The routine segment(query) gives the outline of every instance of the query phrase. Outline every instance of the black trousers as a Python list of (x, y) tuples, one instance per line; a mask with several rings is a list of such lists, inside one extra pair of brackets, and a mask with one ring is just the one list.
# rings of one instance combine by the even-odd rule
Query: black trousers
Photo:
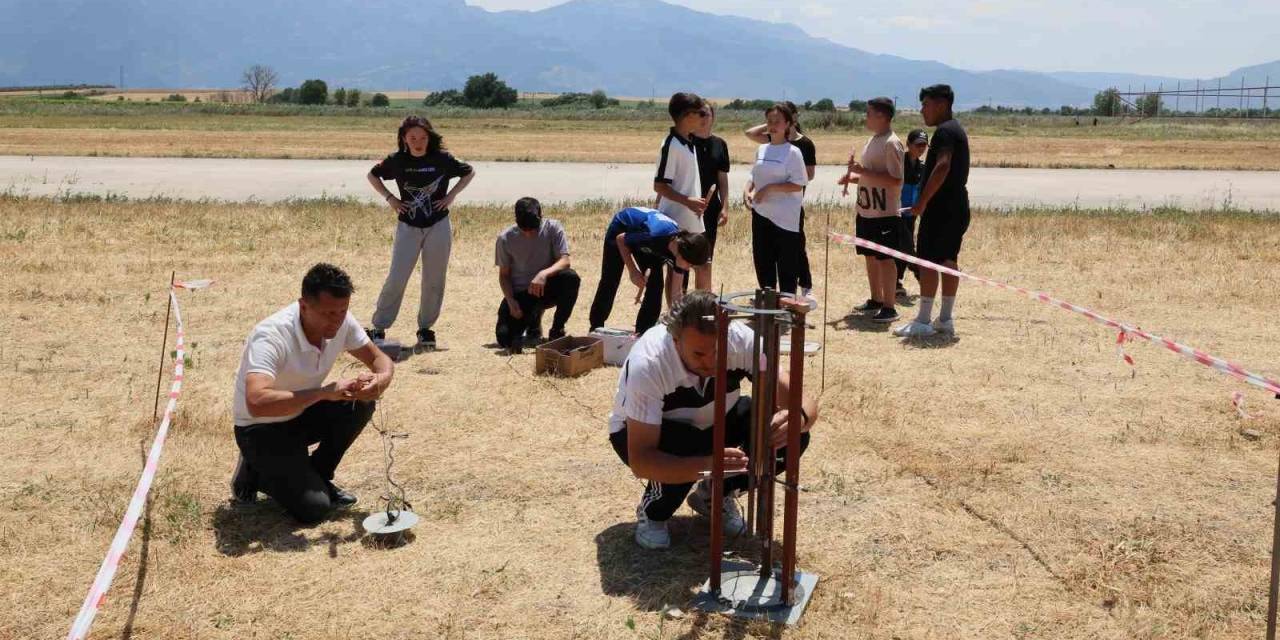
[(809, 257), (807, 253), (807, 237), (805, 234), (805, 223), (806, 213), (802, 206), (799, 226), (800, 242), (800, 255), (798, 277), (798, 284), (801, 288), (808, 289), (813, 289), (813, 281)]
[[(316, 523), (327, 517), (333, 508), (329, 491), (329, 484), (342, 457), (372, 417), (376, 403), (371, 401), (319, 401), (288, 422), (262, 423), (235, 427), (236, 442), (249, 467), (256, 476), (258, 489), (276, 500), (296, 519), (305, 523)], [(317, 444), (315, 451), (309, 454), (308, 447)]]
[(767, 218), (753, 211), (752, 216), (752, 242), (753, 260), (759, 288), (772, 288), (779, 291), (791, 293), (797, 292), (797, 285), (801, 267), (801, 260), (804, 250), (804, 238), (800, 233), (787, 231), (779, 227)]
[[(661, 452), (674, 456), (689, 457), (709, 456), (712, 452), (713, 436), (711, 427), (703, 430), (683, 422), (663, 420), (658, 447)], [(670, 484), (648, 481), (637, 512), (643, 511), (648, 520), (666, 521), (673, 515), (695, 483)], [(740, 397), (726, 417), (726, 447), (741, 447), (749, 456), (753, 455), (750, 444), (750, 417), (751, 401), (749, 397)], [(627, 428), (609, 435), (611, 444), (622, 461), (629, 465), (627, 438)], [(731, 491), (746, 492), (749, 478), (744, 474), (725, 478), (726, 495)], [(786, 446), (776, 450), (775, 468), (779, 473), (785, 469)], [(806, 450), (810, 439), (810, 433), (803, 433), (801, 437), (801, 454)]]
[(580, 286), (580, 276), (571, 269), (564, 269), (548, 278), (541, 297), (534, 296), (526, 290), (516, 291), (514, 295), (521, 309), (522, 317), (517, 319), (512, 316), (505, 299), (499, 305), (495, 330), (496, 342), (503, 347), (509, 347), (512, 338), (525, 336), (527, 331), (535, 335), (541, 333), (541, 318), (544, 310), (549, 307), (556, 308), (550, 332), (554, 334), (563, 333), (578, 298)]
[[(900, 217), (902, 228), (902, 234), (900, 238), (901, 245), (898, 250), (913, 256), (915, 255), (915, 238), (916, 216), (910, 216), (908, 217)], [(906, 272), (909, 270), (918, 277), (918, 267), (902, 260), (896, 260), (897, 268), (897, 280), (899, 285), (901, 285)]]
[[(617, 291), (625, 270), (625, 266), (620, 252), (613, 239), (617, 234), (606, 233), (606, 242), (603, 248), (602, 263), (600, 279), (589, 313), (589, 325), (591, 329), (604, 327), (612, 310)], [(662, 309), (664, 286), (664, 261), (648, 253), (635, 252), (633, 255), (642, 271), (646, 273), (647, 284), (641, 304), (636, 317), (635, 332), (642, 333), (656, 324)]]

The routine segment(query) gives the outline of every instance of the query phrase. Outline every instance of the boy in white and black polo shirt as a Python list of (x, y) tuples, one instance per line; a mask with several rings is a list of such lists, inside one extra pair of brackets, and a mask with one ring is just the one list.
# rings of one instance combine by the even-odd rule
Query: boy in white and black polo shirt
[(693, 135), (701, 126), (703, 120), (711, 118), (705, 100), (695, 94), (680, 92), (672, 95), (668, 108), (673, 124), (660, 149), (653, 189), (658, 196), (656, 208), (677, 223), (681, 229), (693, 233), (703, 233), (705, 229), (703, 214), (708, 206), (703, 194), (697, 153)]
[[(634, 344), (622, 369), (609, 424), (611, 445), (636, 476), (649, 480), (637, 510), (636, 542), (649, 550), (667, 548), (671, 542), (666, 523), (688, 494), (690, 506), (699, 514), (710, 515), (710, 488), (705, 481), (689, 496), (701, 473), (711, 469), (714, 411), (716, 344), (713, 316), (718, 302), (713, 293), (696, 290), (681, 299), (659, 325), (645, 332)], [(754, 333), (745, 323), (730, 324), (727, 359), (728, 363), (725, 466), (726, 473), (745, 471), (748, 462), (751, 400), (740, 392), (741, 381), (751, 376), (754, 351)], [(739, 535), (746, 527), (734, 497), (747, 488), (747, 476), (738, 474), (725, 480), (724, 532)], [(773, 417), (773, 441), (779, 471), (784, 467), (787, 411), (782, 409)], [(809, 430), (818, 416), (816, 401), (806, 397), (803, 406), (802, 452), (809, 443)], [(788, 397), (789, 375), (781, 370), (778, 376), (778, 397)]]

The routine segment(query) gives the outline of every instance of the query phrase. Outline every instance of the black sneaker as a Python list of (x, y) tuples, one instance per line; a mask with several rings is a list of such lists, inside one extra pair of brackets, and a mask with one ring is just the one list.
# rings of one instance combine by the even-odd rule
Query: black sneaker
[(894, 307), (882, 307), (872, 318), (873, 322), (885, 324), (895, 322), (901, 318)]
[(510, 340), (507, 350), (509, 355), (518, 355), (522, 353), (523, 347), (523, 338), (519, 337), (515, 337)]
[(358, 502), (358, 498), (353, 494), (344, 490), (331, 482), (328, 482), (328, 493), (334, 508), (342, 508), (354, 505)]
[(553, 328), (548, 335), (548, 341), (553, 341), (562, 338), (566, 336), (566, 332), (562, 329), (558, 330)]
[(854, 307), (854, 311), (866, 313), (879, 311), (884, 306), (879, 302), (873, 299), (869, 299), (862, 304)]
[(429, 329), (420, 329), (417, 333), (418, 342), (414, 347), (414, 353), (417, 354), (425, 352), (434, 351), (437, 346), (436, 336), (433, 330)]
[(536, 345), (544, 341), (542, 331), (539, 329), (535, 331), (534, 330), (526, 331), (523, 342), (530, 345)]
[(257, 499), (257, 474), (248, 464), (243, 455), (240, 455), (235, 471), (231, 480), (232, 501), (237, 504), (247, 505), (255, 503)]
[(385, 329), (367, 328), (365, 330), (366, 334), (371, 340), (379, 342), (385, 341)]

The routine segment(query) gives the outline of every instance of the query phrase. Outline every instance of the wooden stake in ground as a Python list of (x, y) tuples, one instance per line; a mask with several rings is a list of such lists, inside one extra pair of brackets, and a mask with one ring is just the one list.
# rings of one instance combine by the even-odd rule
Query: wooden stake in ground
[(161, 346), (153, 411), (153, 424), (158, 418), (158, 406), (160, 395), (161, 383), (164, 367), (164, 357), (167, 346), (167, 335), (172, 304), (172, 299), (170, 295), (172, 293), (177, 271), (171, 271), (171, 277), (168, 289), (165, 296), (166, 302), (166, 314), (164, 328), (164, 335)]
[(822, 344), (820, 384), (820, 396), (825, 390), (825, 357), (827, 349), (827, 314), (829, 302), (829, 249), (831, 233), (830, 222), (830, 208), (826, 213), (826, 227), (824, 253), (824, 280), (822, 322)]
[(1277, 616), (1277, 597), (1280, 590), (1280, 466), (1277, 467), (1277, 494), (1274, 502), (1275, 514), (1273, 526), (1273, 542), (1267, 619), (1266, 640), (1275, 640), (1276, 636)]

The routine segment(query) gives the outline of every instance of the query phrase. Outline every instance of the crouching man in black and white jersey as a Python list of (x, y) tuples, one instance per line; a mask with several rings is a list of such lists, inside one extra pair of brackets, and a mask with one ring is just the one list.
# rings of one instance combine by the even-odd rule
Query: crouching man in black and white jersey
[[(667, 522), (685, 498), (697, 513), (710, 516), (710, 480), (699, 481), (700, 473), (710, 471), (713, 435), (716, 347), (714, 315), (718, 301), (713, 293), (696, 290), (677, 302), (659, 325), (648, 330), (636, 341), (622, 369), (609, 425), (611, 445), (636, 476), (649, 481), (637, 509), (636, 542), (647, 549), (664, 549), (671, 545)], [(751, 400), (740, 392), (741, 381), (751, 377), (754, 333), (745, 323), (733, 322), (729, 327), (725, 473), (744, 472), (752, 452), (749, 445)], [(746, 527), (734, 497), (747, 489), (747, 476), (737, 474), (726, 479), (723, 509), (725, 534), (740, 535)], [(784, 409), (775, 413), (772, 422), (777, 469), (783, 469), (788, 412)], [(810, 429), (818, 417), (816, 401), (807, 397), (803, 404), (802, 450), (808, 446)], [(777, 397), (788, 398), (789, 377), (786, 371), (779, 371)]]

